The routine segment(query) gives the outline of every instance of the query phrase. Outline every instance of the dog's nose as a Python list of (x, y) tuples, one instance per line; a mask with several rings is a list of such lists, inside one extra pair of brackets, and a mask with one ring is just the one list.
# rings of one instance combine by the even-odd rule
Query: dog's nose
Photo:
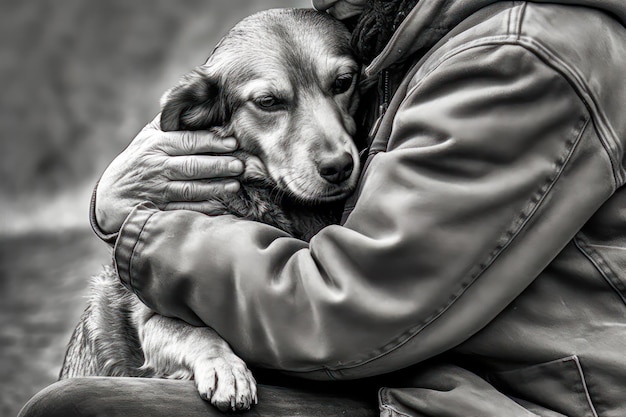
[(323, 160), (318, 166), (318, 172), (327, 181), (334, 184), (339, 184), (349, 178), (353, 170), (354, 166), (353, 160), (350, 154), (345, 152), (337, 156)]

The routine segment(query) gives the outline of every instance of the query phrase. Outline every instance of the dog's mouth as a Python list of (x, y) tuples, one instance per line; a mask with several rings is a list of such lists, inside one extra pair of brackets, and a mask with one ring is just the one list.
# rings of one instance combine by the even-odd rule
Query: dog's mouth
[(321, 193), (315, 195), (311, 193), (300, 193), (291, 191), (291, 196), (296, 199), (308, 205), (321, 205), (329, 203), (332, 203), (343, 200), (350, 196), (354, 191), (354, 187), (345, 187), (340, 189), (339, 189)]
[(350, 177), (339, 183), (331, 183), (317, 174), (311, 171), (310, 175), (306, 175), (301, 172), (293, 172), (282, 177), (277, 181), (278, 187), (286, 192), (293, 198), (307, 205), (318, 205), (337, 202), (345, 199), (351, 195), (356, 189), (356, 180), (358, 177), (358, 166)]
[(242, 153), (237, 156), (245, 161), (245, 170), (242, 178), (245, 183), (258, 185), (267, 188), (272, 188), (286, 196), (305, 205), (320, 205), (337, 202), (347, 198), (355, 191), (359, 166), (355, 167), (351, 176), (338, 184), (330, 183), (315, 172), (311, 172), (309, 176), (301, 170), (288, 170), (284, 169), (272, 170), (257, 156)]

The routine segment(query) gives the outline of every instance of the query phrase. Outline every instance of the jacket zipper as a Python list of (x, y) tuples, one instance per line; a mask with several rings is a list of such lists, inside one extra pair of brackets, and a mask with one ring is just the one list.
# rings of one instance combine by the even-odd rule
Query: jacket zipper
[(390, 75), (389, 70), (384, 70), (381, 75), (382, 81), (382, 96), (383, 100), (379, 109), (379, 118), (382, 118), (386, 112), (389, 105), (390, 97)]
[[(369, 133), (369, 140), (370, 146), (362, 150), (359, 155), (363, 163), (363, 167), (360, 174), (360, 178), (362, 179), (370, 164), (372, 159), (372, 156), (381, 150), (372, 149), (371, 145), (376, 134), (382, 122), (382, 120), (389, 106), (391, 96), (390, 83), (390, 74), (388, 70), (385, 70), (380, 73), (378, 86), (381, 99), (376, 114), (377, 118)], [(357, 197), (361, 192), (363, 182), (359, 181), (359, 184), (352, 197), (347, 201), (342, 215), (341, 224), (344, 224), (347, 218), (354, 208)], [(363, 157), (367, 154), (366, 158)]]
[(369, 133), (370, 143), (372, 142), (381, 124), (383, 118), (388, 108), (391, 94), (390, 89), (390, 74), (388, 70), (383, 70), (379, 77), (379, 91), (381, 98), (380, 103), (377, 110), (377, 118), (372, 128)]

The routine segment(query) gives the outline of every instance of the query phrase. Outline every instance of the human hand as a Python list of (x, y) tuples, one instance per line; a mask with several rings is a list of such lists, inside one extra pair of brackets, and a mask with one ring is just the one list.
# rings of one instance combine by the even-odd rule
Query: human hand
[(366, 4), (366, 0), (312, 0), (313, 7), (320, 11), (326, 11), (337, 19), (341, 20), (360, 14), (363, 10)]
[(235, 177), (243, 173), (244, 165), (240, 160), (232, 156), (222, 154), (233, 152), (238, 146), (235, 138), (222, 138), (212, 133), (204, 131), (192, 131), (164, 132), (160, 129), (158, 116), (139, 133), (127, 148), (117, 156), (105, 171), (97, 187), (95, 214), (98, 224), (102, 230), (108, 233), (117, 232), (133, 207), (142, 202), (149, 201), (164, 210), (184, 209), (198, 211), (207, 214), (221, 214), (215, 210), (222, 207), (211, 203), (210, 199), (217, 194), (236, 193), (241, 186)]

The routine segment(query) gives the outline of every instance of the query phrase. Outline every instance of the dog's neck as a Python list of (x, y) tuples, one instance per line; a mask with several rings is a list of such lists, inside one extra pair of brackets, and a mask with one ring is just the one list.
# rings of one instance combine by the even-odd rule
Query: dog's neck
[(295, 198), (291, 194), (282, 192), (275, 187), (269, 186), (267, 182), (252, 182), (242, 182), (242, 187), (239, 194), (239, 201), (230, 207), (230, 211), (236, 211), (239, 216), (269, 224), (279, 228), (296, 237), (307, 241), (325, 226), (338, 223), (341, 217), (344, 205), (343, 201), (329, 203), (311, 204)]

